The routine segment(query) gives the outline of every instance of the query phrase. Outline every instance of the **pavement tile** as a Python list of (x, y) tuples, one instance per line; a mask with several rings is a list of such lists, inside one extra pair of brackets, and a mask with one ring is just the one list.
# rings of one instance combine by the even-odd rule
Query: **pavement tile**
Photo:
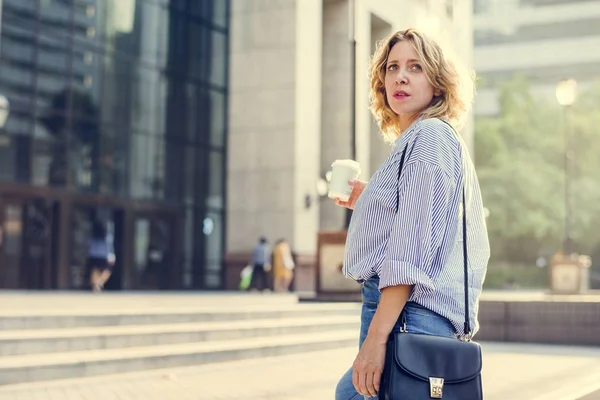
[[(272, 400), (333, 399), (335, 384), (351, 363), (356, 353), (355, 347), (274, 357), (210, 364), (191, 367), (139, 372), (106, 376), (0, 387), (0, 399), (5, 400), (238, 400)], [(600, 348), (575, 348), (531, 345), (491, 344), (484, 343), (484, 384), (486, 400), (533, 400), (555, 390), (569, 391), (569, 386), (578, 387), (578, 378), (600, 373)]]

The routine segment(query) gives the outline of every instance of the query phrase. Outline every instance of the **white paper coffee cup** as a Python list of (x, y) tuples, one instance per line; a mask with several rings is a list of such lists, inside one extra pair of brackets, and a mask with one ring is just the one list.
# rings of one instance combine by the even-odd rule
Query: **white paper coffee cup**
[(359, 163), (353, 160), (337, 160), (332, 163), (331, 180), (330, 180), (328, 196), (333, 199), (339, 199), (347, 202), (352, 192), (352, 186), (347, 182), (352, 179), (357, 179), (361, 172)]

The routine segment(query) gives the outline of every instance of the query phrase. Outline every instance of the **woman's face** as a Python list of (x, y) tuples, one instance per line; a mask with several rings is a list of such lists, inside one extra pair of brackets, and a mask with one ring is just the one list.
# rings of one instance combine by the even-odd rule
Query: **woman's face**
[(385, 83), (386, 96), (388, 103), (393, 111), (401, 117), (412, 117), (418, 114), (426, 108), (431, 102), (434, 96), (439, 94), (429, 82), (420, 60), (411, 42), (405, 40), (397, 43), (393, 46), (389, 54), (386, 66)]

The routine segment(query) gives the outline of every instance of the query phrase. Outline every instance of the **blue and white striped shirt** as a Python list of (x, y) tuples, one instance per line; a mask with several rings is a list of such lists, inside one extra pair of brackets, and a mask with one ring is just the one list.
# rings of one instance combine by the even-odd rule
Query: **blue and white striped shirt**
[[(420, 119), (411, 125), (396, 141), (390, 155), (373, 176), (356, 203), (348, 231), (343, 272), (347, 277), (359, 281), (378, 275), (380, 279), (379, 289), (399, 285), (415, 285), (409, 299), (449, 319), (460, 335), (464, 334), (464, 272), (462, 236), (462, 191), (464, 182), (466, 197), (470, 303), (470, 320), (473, 333), (479, 329), (477, 318), (479, 300), (490, 254), (488, 238), (480, 189), (474, 167), (464, 143), (450, 126), (438, 119)], [(399, 169), (402, 152), (406, 146), (407, 151), (400, 177)]]

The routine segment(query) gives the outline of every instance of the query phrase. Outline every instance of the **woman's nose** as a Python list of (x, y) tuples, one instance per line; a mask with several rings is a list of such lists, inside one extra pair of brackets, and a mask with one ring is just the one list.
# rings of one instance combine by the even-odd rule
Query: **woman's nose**
[(398, 70), (395, 81), (396, 81), (397, 84), (406, 84), (408, 83), (408, 79), (404, 70)]

